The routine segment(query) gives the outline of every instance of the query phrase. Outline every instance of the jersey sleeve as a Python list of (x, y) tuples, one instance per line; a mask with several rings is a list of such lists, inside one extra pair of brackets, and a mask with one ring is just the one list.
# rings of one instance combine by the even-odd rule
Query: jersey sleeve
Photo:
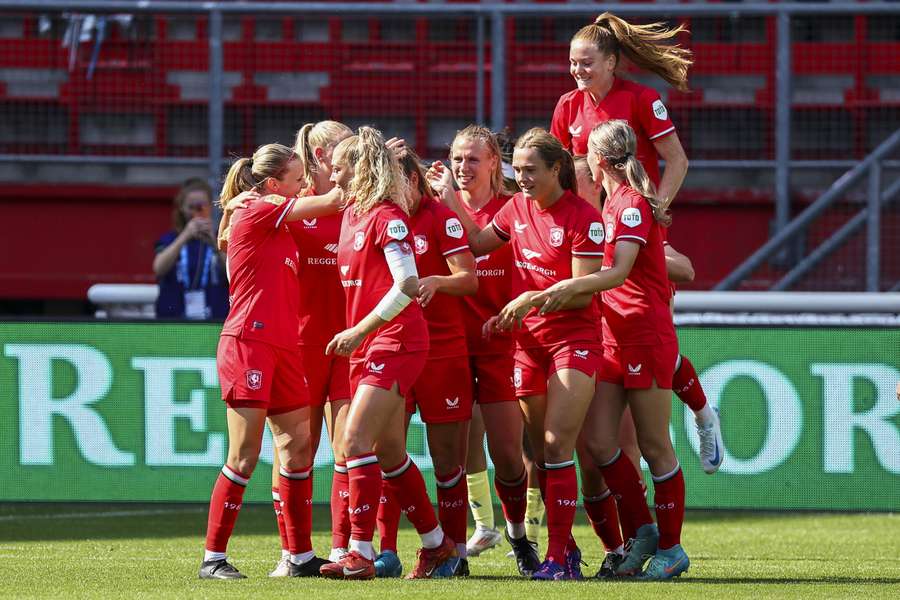
[(654, 219), (653, 213), (647, 200), (636, 193), (632, 193), (628, 198), (614, 213), (615, 221), (614, 220), (613, 238), (609, 243), (614, 243), (620, 240), (634, 241), (642, 245), (646, 245)]
[(656, 91), (650, 88), (645, 88), (638, 96), (637, 114), (640, 124), (649, 140), (653, 141), (674, 132), (675, 127), (671, 120), (666, 107)]
[(564, 147), (571, 152), (572, 146), (571, 134), (569, 132), (569, 125), (566, 105), (562, 97), (560, 98), (554, 111), (551, 122), (550, 133), (559, 140)]
[(398, 209), (394, 210), (381, 208), (374, 218), (373, 228), (374, 240), (375, 245), (382, 248), (393, 242), (397, 242), (409, 249), (409, 243), (411, 236), (410, 227), (402, 212)]
[(602, 217), (598, 211), (584, 202), (584, 207), (579, 210), (576, 223), (572, 229), (571, 250), (573, 256), (588, 258), (599, 258), (603, 256), (605, 232)]
[(514, 218), (515, 202), (515, 197), (506, 202), (502, 208), (496, 213), (491, 222), (491, 226), (499, 237), (504, 241), (509, 241), (511, 237), (511, 224)]
[(277, 228), (283, 224), (285, 218), (293, 206), (296, 198), (286, 198), (282, 196), (272, 194), (264, 196), (245, 209), (239, 209), (247, 212), (240, 217), (243, 219), (249, 219), (254, 227), (264, 226), (270, 228)]
[(435, 234), (442, 255), (446, 257), (466, 251), (470, 249), (467, 239), (465, 230), (461, 222), (452, 211), (438, 204), (436, 206), (434, 223), (435, 229)]

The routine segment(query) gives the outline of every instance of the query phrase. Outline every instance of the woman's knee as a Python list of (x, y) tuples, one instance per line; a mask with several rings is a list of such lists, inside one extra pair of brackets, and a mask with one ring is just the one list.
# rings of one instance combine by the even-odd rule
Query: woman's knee
[(247, 477), (251, 476), (255, 469), (259, 458), (259, 448), (255, 452), (242, 449), (229, 453), (227, 464), (231, 469)]

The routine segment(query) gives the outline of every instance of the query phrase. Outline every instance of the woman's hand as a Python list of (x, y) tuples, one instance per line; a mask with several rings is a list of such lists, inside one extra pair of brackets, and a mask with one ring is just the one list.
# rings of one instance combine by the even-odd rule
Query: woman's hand
[(406, 147), (405, 139), (402, 138), (392, 137), (385, 142), (386, 147), (392, 151), (398, 158), (402, 152)]
[(500, 331), (498, 327), (499, 319), (500, 319), (499, 314), (491, 317), (483, 324), (482, 329), (482, 335), (485, 340), (490, 340), (493, 333)]
[(419, 291), (418, 302), (422, 308), (426, 307), (431, 301), (436, 293), (439, 291), (440, 281), (438, 276), (429, 276), (419, 279)]
[(239, 194), (230, 200), (225, 206), (223, 210), (225, 215), (231, 216), (235, 210), (249, 207), (248, 201), (255, 200), (261, 198), (258, 192), (254, 190), (249, 191), (246, 191)]
[(581, 293), (577, 288), (577, 283), (572, 279), (568, 279), (557, 283), (534, 296), (533, 301), (536, 305), (540, 307), (539, 312), (541, 315), (561, 309), (569, 303), (573, 298)]
[(499, 315), (499, 320), (496, 325), (496, 329), (501, 330), (510, 330), (516, 327), (521, 327), (523, 319), (533, 306), (532, 301), (535, 292), (525, 292), (507, 304), (501, 311)]
[(441, 161), (434, 161), (426, 173), (426, 179), (436, 193), (444, 200), (449, 197), (453, 197), (453, 191), (452, 176), (450, 171)]
[(325, 196), (335, 213), (343, 211), (346, 206), (346, 201), (344, 198), (344, 193), (340, 186), (334, 185), (330, 191)]
[(365, 337), (354, 328), (350, 328), (336, 334), (326, 347), (325, 352), (326, 355), (335, 354), (342, 356), (349, 356), (362, 342)]

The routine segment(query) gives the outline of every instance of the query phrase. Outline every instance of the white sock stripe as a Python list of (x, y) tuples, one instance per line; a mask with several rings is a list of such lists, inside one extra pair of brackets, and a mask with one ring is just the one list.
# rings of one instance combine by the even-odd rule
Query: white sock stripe
[(462, 478), (465, 473), (464, 468), (460, 466), (456, 475), (449, 480), (443, 482), (436, 480), (437, 487), (444, 489), (448, 489), (454, 487)]
[(549, 463), (545, 462), (545, 468), (548, 470), (556, 470), (566, 468), (570, 466), (574, 466), (574, 460), (571, 460), (558, 463)]
[(382, 471), (382, 475), (385, 479), (389, 478), (393, 478), (403, 474), (412, 464), (411, 458), (407, 454), (406, 460), (401, 467), (395, 470), (390, 472), (386, 472)]
[(334, 471), (338, 473), (345, 474), (348, 472), (348, 467), (345, 465), (341, 465), (335, 464), (334, 467)]
[(233, 482), (244, 487), (248, 486), (249, 479), (242, 476), (238, 474), (232, 470), (226, 465), (224, 465), (221, 472), (227, 478)]
[(676, 467), (670, 472), (660, 476), (651, 475), (653, 482), (660, 483), (670, 479), (675, 476), (680, 469), (680, 464), (676, 462)]
[(607, 498), (611, 495), (612, 491), (608, 489), (600, 495), (596, 496), (584, 496), (582, 500), (586, 503), (591, 502), (599, 502)]
[(618, 449), (616, 453), (612, 459), (605, 463), (599, 465), (601, 468), (610, 466), (616, 462), (620, 457), (622, 454), (622, 450)]
[(377, 463), (377, 456), (373, 454), (369, 455), (366, 455), (358, 458), (347, 460), (347, 470), (375, 463)]
[(522, 476), (512, 482), (508, 482), (500, 478), (495, 476), (495, 481), (506, 487), (512, 487), (520, 485), (527, 480), (528, 473), (526, 468), (523, 472)]
[(288, 471), (283, 467), (279, 467), (279, 475), (288, 479), (297, 480), (304, 480), (309, 478), (311, 473), (311, 468), (301, 471), (294, 472)]
[(681, 368), (682, 364), (682, 358), (680, 354), (676, 357), (676, 362), (674, 372), (676, 372)]

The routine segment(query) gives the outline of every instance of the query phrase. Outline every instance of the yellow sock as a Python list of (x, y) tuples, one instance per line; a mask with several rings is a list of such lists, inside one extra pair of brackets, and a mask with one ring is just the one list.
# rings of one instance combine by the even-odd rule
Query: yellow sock
[(531, 541), (538, 543), (540, 531), (541, 531), (545, 509), (539, 488), (528, 488), (527, 493), (527, 501), (525, 525), (526, 531), (526, 537)]
[(490, 529), (494, 528), (494, 519), (493, 506), (490, 486), (487, 471), (466, 475), (468, 490), (468, 496), (469, 504), (476, 526), (483, 529)]

